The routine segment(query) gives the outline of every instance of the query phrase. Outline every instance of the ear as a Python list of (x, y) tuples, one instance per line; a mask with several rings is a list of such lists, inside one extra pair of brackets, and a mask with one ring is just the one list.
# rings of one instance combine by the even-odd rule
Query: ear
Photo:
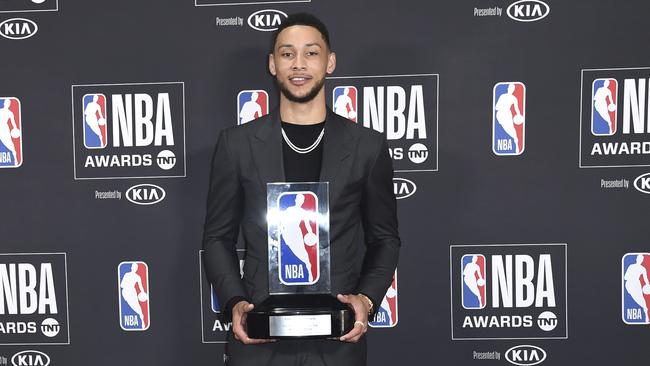
[(274, 76), (276, 76), (276, 71), (274, 59), (274, 55), (271, 53), (269, 56), (268, 65), (270, 73)]
[(332, 74), (334, 71), (336, 67), (336, 55), (334, 52), (330, 52), (328, 56), (328, 58), (327, 71), (326, 69), (327, 74)]

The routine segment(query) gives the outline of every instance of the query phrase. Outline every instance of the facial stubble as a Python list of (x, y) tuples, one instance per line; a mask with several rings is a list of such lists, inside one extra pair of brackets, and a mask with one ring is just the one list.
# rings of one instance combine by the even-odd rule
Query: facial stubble
[(297, 103), (306, 103), (312, 100), (316, 97), (323, 87), (325, 81), (324, 77), (319, 80), (316, 83), (309, 91), (308, 93), (303, 96), (299, 96), (292, 94), (290, 90), (287, 87), (284, 81), (282, 81), (276, 78), (276, 82), (278, 85), (282, 93), (289, 101)]

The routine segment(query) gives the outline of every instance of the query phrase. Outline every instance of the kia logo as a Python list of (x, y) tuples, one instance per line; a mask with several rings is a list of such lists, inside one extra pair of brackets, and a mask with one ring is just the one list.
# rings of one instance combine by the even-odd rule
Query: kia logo
[(142, 205), (150, 205), (155, 204), (161, 201), (165, 198), (166, 194), (165, 190), (157, 185), (149, 184), (140, 184), (129, 188), (126, 192), (126, 198), (131, 202), (135, 204)]
[(254, 29), (260, 31), (272, 31), (277, 30), (282, 21), (287, 18), (287, 14), (281, 11), (269, 9), (261, 10), (254, 13), (249, 16), (248, 21), (249, 26)]
[(0, 24), (0, 35), (6, 38), (15, 40), (24, 39), (28, 38), (32, 36), (37, 32), (38, 28), (37, 24), (31, 20), (23, 18), (12, 18), (4, 21)]
[(507, 9), (507, 14), (511, 19), (522, 22), (531, 22), (540, 20), (546, 17), (550, 12), (550, 7), (545, 3), (539, 0), (522, 0), (512, 3)]
[(401, 178), (393, 178), (393, 188), (396, 199), (403, 199), (412, 196), (415, 192), (417, 188), (414, 182), (407, 179)]
[(47, 366), (50, 364), (50, 360), (49, 356), (42, 352), (33, 350), (27, 350), (18, 353), (14, 355), (11, 359), (12, 364), (15, 366)]
[(542, 362), (546, 359), (546, 352), (539, 347), (531, 345), (520, 345), (511, 348), (506, 351), (505, 356), (506, 360), (511, 363), (515, 365), (526, 366), (536, 365)]
[(634, 186), (638, 191), (646, 194), (650, 194), (650, 173), (646, 173), (634, 179)]

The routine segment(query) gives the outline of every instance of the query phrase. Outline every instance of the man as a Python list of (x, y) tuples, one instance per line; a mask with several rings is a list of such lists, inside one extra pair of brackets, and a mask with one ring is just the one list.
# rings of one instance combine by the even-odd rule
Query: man
[[(328, 31), (321, 21), (309, 14), (294, 14), (286, 19), (274, 34), (268, 66), (281, 92), (279, 110), (249, 123), (222, 131), (218, 140), (212, 164), (204, 237), (206, 273), (233, 320), (232, 333), (228, 332), (227, 358), (230, 365), (366, 365), (366, 344), (364, 334), (367, 330), (368, 319), (375, 311), (390, 284), (396, 266), (400, 242), (397, 230), (396, 203), (392, 188), (393, 169), (385, 138), (381, 134), (339, 117), (326, 107), (324, 88), (325, 75), (334, 72), (337, 56), (331, 51)], [(268, 246), (266, 212), (266, 184), (272, 182), (310, 182), (315, 181), (329, 182), (331, 286), (338, 299), (354, 309), (356, 320), (354, 328), (338, 340), (304, 340), (271, 342), (248, 337), (246, 326), (247, 313), (268, 297)], [(241, 279), (235, 246), (241, 226), (246, 249), (246, 258)]]

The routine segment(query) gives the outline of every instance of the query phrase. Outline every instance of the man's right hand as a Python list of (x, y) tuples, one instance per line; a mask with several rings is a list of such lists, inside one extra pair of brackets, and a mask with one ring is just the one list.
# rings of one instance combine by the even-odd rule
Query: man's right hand
[(247, 313), (251, 311), (254, 307), (254, 305), (246, 301), (240, 301), (234, 305), (232, 309), (232, 316), (233, 332), (235, 339), (239, 340), (244, 344), (258, 344), (272, 342), (275, 340), (267, 339), (252, 339), (248, 337), (246, 321), (247, 317)]

